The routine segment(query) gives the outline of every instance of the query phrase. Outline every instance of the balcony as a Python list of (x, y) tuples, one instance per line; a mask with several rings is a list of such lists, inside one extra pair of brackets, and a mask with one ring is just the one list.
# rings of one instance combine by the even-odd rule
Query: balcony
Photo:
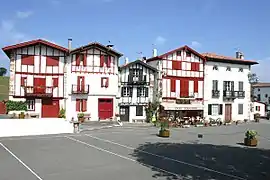
[(89, 85), (79, 86), (81, 85), (72, 85), (72, 92), (71, 90), (72, 94), (88, 94), (89, 92)]
[(223, 98), (226, 99), (235, 99), (236, 98), (235, 93), (235, 91), (225, 91), (227, 90), (223, 91)]
[(35, 97), (52, 97), (53, 95), (53, 87), (51, 86), (26, 86), (25, 88), (24, 86), (25, 96), (30, 97), (28, 96)]
[(235, 94), (237, 98), (245, 98), (245, 91), (235, 91)]
[(220, 91), (218, 90), (212, 90), (212, 98), (219, 98), (220, 96)]
[(149, 82), (146, 81), (146, 78), (143, 78), (143, 76), (139, 76), (139, 77), (136, 76), (132, 77), (133, 76), (129, 77), (128, 82), (127, 84), (132, 85), (149, 85)]

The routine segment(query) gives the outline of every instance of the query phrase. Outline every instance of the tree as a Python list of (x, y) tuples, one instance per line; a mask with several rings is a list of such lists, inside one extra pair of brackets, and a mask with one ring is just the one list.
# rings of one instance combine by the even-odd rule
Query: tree
[(7, 72), (7, 69), (3, 67), (1, 67), (0, 70), (0, 76), (4, 76)]
[(254, 93), (254, 89), (253, 85), (259, 82), (257, 81), (259, 80), (256, 74), (257, 73), (249, 73), (248, 76), (249, 83), (251, 84), (251, 100), (254, 100), (255, 96)]

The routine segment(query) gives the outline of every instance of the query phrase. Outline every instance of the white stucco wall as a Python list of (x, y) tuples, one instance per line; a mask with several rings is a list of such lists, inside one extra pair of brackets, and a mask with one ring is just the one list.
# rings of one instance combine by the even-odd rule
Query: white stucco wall
[[(204, 91), (204, 116), (207, 120), (211, 117), (216, 119), (220, 117), (223, 121), (225, 117), (225, 104), (232, 104), (232, 121), (239, 120), (249, 119), (250, 115), (250, 84), (248, 80), (248, 74), (250, 71), (248, 65), (233, 64), (216, 62), (207, 61), (205, 67)], [(232, 101), (223, 101), (223, 81), (234, 81), (234, 91), (238, 91), (238, 82), (243, 80), (243, 89), (245, 92), (245, 98), (237, 98)], [(208, 104), (223, 104), (223, 114), (218, 116), (212, 116), (208, 115)], [(212, 98), (212, 80), (218, 80), (218, 89), (220, 92), (219, 98)], [(238, 115), (238, 104), (243, 104), (243, 115)], [(217, 65), (218, 70), (213, 70), (213, 65)], [(231, 67), (231, 71), (226, 71), (227, 66)], [(239, 68), (243, 68), (243, 72), (239, 72)]]
[(255, 87), (254, 90), (254, 94), (257, 98), (258, 95), (260, 95), (260, 100), (257, 99), (258, 101), (263, 102), (267, 104), (270, 104), (269, 102), (270, 96), (270, 87)]

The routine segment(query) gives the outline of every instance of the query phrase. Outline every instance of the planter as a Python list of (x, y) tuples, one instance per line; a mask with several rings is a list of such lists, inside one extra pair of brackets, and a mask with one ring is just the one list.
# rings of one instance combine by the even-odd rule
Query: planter
[(77, 119), (80, 121), (78, 122), (83, 123), (85, 119), (84, 117), (83, 117)]
[(165, 138), (170, 137), (170, 131), (168, 130), (160, 130), (159, 133), (159, 137), (167, 137)]
[(252, 147), (257, 146), (257, 139), (256, 138), (252, 139), (245, 138), (244, 140), (244, 144), (247, 146), (254, 146)]
[(19, 119), (25, 119), (25, 115), (23, 114), (19, 114)]

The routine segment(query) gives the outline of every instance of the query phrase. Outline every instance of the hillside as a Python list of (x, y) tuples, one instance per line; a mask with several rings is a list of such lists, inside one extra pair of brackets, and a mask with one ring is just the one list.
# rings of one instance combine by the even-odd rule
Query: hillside
[(4, 100), (8, 100), (9, 88), (9, 77), (3, 76), (4, 77), (0, 77), (0, 101)]

